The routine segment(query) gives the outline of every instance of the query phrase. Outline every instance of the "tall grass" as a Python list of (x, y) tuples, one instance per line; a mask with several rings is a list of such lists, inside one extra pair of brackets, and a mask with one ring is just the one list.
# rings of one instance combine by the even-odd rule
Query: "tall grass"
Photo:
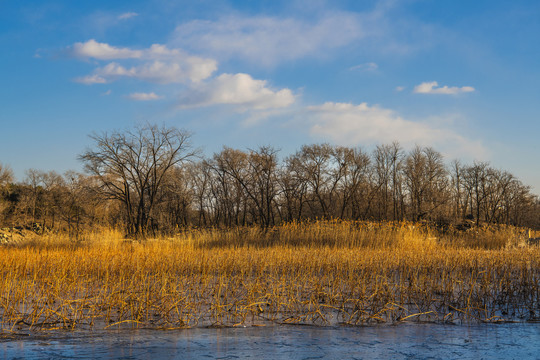
[(409, 321), (459, 322), (466, 321), (538, 320), (540, 315), (540, 250), (536, 247), (519, 247), (524, 231), (512, 228), (481, 228), (462, 233), (452, 230), (437, 230), (421, 224), (376, 224), (335, 221), (309, 223), (294, 223), (265, 231), (258, 228), (218, 229), (209, 230), (191, 229), (171, 238), (155, 239), (140, 242), (124, 240), (117, 231), (90, 234), (76, 243), (65, 237), (50, 235), (11, 247), (0, 247), (0, 331), (7, 332), (25, 329), (113, 328), (131, 326), (167, 329), (198, 326), (231, 326), (276, 323), (302, 323), (324, 325), (355, 325)]
[(263, 229), (256, 227), (242, 227), (219, 229), (188, 229), (178, 234), (176, 240), (204, 247), (270, 247), (274, 246), (319, 247), (326, 246), (334, 248), (383, 248), (417, 246), (424, 248), (431, 246), (476, 248), (481, 249), (498, 249), (525, 246), (528, 232), (524, 229), (510, 226), (500, 226), (496, 225), (477, 227), (473, 227), (465, 231), (449, 226), (442, 228), (437, 228), (425, 223), (397, 222), (366, 222), (333, 220), (331, 221), (294, 222), (268, 229)]

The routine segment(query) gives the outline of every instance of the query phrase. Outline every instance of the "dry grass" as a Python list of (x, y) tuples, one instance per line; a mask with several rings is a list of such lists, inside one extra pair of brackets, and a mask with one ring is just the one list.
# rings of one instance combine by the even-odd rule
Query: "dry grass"
[(485, 249), (498, 249), (520, 247), (525, 246), (528, 238), (528, 232), (524, 229), (508, 226), (496, 225), (477, 227), (473, 227), (467, 230), (459, 230), (454, 227), (436, 228), (423, 223), (398, 222), (394, 223), (356, 222), (352, 221), (332, 220), (334, 221), (294, 222), (264, 231), (256, 227), (244, 227), (220, 229), (190, 229), (178, 234), (177, 239), (196, 246), (209, 247), (273, 247), (277, 246), (318, 247), (326, 246), (334, 248), (384, 248), (409, 247), (415, 244), (419, 245), (423, 248), (431, 246), (444, 247), (454, 247)]
[(265, 232), (255, 228), (224, 230), (190, 230), (172, 238), (136, 242), (123, 240), (119, 232), (89, 234), (77, 244), (64, 237), (51, 235), (17, 246), (0, 248), (0, 331), (14, 331), (19, 328), (46, 329), (100, 328), (134, 326), (168, 329), (197, 326), (231, 326), (273, 323), (293, 323), (327, 325), (359, 325), (383, 322), (418, 321), (456, 322), (467, 321), (500, 321), (506, 319), (538, 320), (540, 313), (540, 250), (536, 247), (520, 247), (523, 230), (511, 228), (484, 228), (462, 233), (446, 229), (444, 233), (419, 224), (365, 224), (333, 221), (304, 224), (291, 224)]

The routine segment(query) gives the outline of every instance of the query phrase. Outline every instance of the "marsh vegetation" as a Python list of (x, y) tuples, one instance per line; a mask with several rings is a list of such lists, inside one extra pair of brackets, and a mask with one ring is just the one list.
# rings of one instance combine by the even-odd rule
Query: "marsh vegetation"
[(120, 233), (113, 231), (91, 234), (83, 242), (75, 243), (68, 238), (53, 236), (0, 249), (0, 315), (2, 331), (7, 333), (21, 329), (69, 329), (135, 327), (167, 329), (203, 326), (245, 326), (274, 324), (353, 325), (423, 321), (450, 323), (474, 322), (537, 321), (540, 315), (540, 248), (527, 245), (523, 229), (509, 227), (480, 228), (464, 233), (442, 232), (422, 225), (409, 223), (365, 223), (334, 221), (319, 221), (310, 223), (291, 223), (265, 231), (255, 227), (220, 230), (189, 230), (171, 238), (149, 239), (142, 241), (126, 241)]

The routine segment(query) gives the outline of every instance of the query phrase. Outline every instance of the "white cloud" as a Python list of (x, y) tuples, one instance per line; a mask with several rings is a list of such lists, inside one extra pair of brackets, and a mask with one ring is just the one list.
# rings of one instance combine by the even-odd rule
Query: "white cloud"
[(92, 39), (86, 42), (74, 44), (71, 51), (74, 56), (82, 58), (93, 58), (99, 60), (119, 60), (134, 59), (142, 64), (128, 67), (116, 62), (112, 62), (102, 67), (95, 69), (93, 74), (76, 79), (76, 81), (86, 84), (107, 83), (123, 77), (135, 78), (146, 81), (161, 83), (174, 83), (199, 82), (211, 76), (217, 69), (217, 62), (212, 59), (198, 57), (189, 55), (178, 49), (170, 49), (163, 45), (155, 44), (146, 49), (138, 50), (115, 47), (105, 43), (100, 43)]
[(161, 99), (163, 97), (158, 95), (153, 92), (149, 93), (133, 93), (127, 96), (129, 98), (133, 100), (140, 101), (148, 101)]
[(185, 83), (189, 81), (198, 82), (207, 78), (214, 72), (216, 66), (212, 63), (191, 63), (187, 62), (183, 63), (154, 61), (139, 66), (135, 66), (127, 68), (115, 62), (110, 63), (103, 67), (96, 69), (94, 74), (89, 78), (106, 79), (107, 82), (116, 80), (122, 77), (135, 78), (146, 81), (164, 84), (171, 83)]
[(209, 82), (195, 86), (181, 98), (180, 105), (181, 108), (201, 107), (222, 104), (237, 105), (241, 110), (254, 109), (259, 110), (263, 109), (280, 108), (286, 107), (294, 103), (295, 97), (290, 89), (273, 90), (267, 87), (267, 82), (263, 80), (259, 80), (253, 79), (249, 74), (238, 73), (240, 74), (223, 74)]
[(352, 71), (357, 70), (369, 72), (372, 72), (378, 69), (378, 65), (377, 64), (373, 62), (368, 62), (370, 63), (359, 64), (348, 69)]
[(395, 140), (406, 146), (412, 146), (416, 144), (433, 146), (453, 155), (459, 152), (465, 154), (478, 154), (480, 158), (485, 152), (484, 148), (479, 142), (470, 140), (460, 135), (451, 129), (447, 128), (436, 127), (427, 123), (417, 122), (405, 119), (400, 116), (394, 111), (376, 106), (370, 106), (365, 103), (357, 105), (346, 103), (338, 103), (328, 102), (322, 105), (308, 107), (310, 132), (313, 136), (321, 138), (329, 138), (336, 143), (347, 145), (389, 143)]
[(342, 49), (346, 49), (348, 56), (352, 53), (393, 55), (404, 56), (433, 45), (443, 32), (438, 28), (420, 22), (400, 11), (403, 6), (399, 1), (391, 0), (375, 1), (368, 9), (361, 11), (335, 10), (336, 6), (327, 6), (331, 2), (326, 1), (292, 1), (292, 7), (299, 11), (286, 16), (249, 15), (237, 12), (226, 14), (214, 20), (194, 20), (178, 25), (171, 37), (170, 43), (221, 60), (234, 59), (253, 63), (260, 66), (270, 67), (282, 63), (308, 57), (323, 58), (333, 57)]
[(455, 95), (461, 93), (474, 92), (475, 90), (472, 86), (454, 87), (450, 87), (446, 86), (438, 87), (438, 82), (434, 81), (432, 82), (425, 82), (419, 85), (415, 86), (414, 93), (429, 94), (438, 94)]
[(113, 90), (108, 89), (110, 90), (108, 90), (100, 95), (104, 96), (108, 96), (111, 95), (112, 91)]
[(161, 60), (196, 59), (200, 59), (199, 57), (191, 56), (179, 49), (169, 49), (166, 45), (158, 44), (152, 44), (149, 48), (136, 50), (128, 48), (121, 48), (98, 42), (93, 39), (91, 39), (85, 42), (78, 42), (74, 44), (70, 50), (70, 52), (73, 56), (81, 58), (93, 58), (99, 60), (137, 59), (148, 60)]
[(127, 12), (118, 16), (119, 21), (120, 20), (124, 20), (132, 18), (138, 16), (139, 14), (135, 12)]
[(364, 27), (361, 15), (354, 13), (334, 12), (314, 21), (310, 21), (291, 18), (283, 18), (263, 16), (248, 17), (234, 16), (227, 16), (214, 21), (195, 20), (177, 27), (173, 36), (173, 43), (222, 58), (238, 58), (262, 65), (271, 66), (279, 62), (297, 59), (308, 56), (324, 56), (329, 50), (346, 46), (358, 39), (365, 37), (369, 27)]
[(405, 88), (404, 86), (398, 86), (394, 89), (398, 92), (402, 92)]
[(132, 50), (128, 48), (120, 48), (112, 46), (106, 43), (100, 43), (92, 39), (84, 43), (78, 42), (73, 45), (72, 54), (77, 57), (86, 58), (93, 58), (101, 60), (121, 59), (136, 58), (142, 57), (143, 52), (139, 50)]
[(104, 84), (108, 82), (105, 78), (99, 75), (95, 74), (91, 75), (76, 78), (75, 81), (84, 84), (88, 85), (95, 84)]

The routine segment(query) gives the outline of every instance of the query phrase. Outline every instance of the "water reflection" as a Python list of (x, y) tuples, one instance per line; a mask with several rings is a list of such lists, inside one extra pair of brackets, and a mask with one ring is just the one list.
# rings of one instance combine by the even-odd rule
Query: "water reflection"
[(462, 359), (497, 358), (513, 359), (526, 358), (540, 358), (540, 324), (516, 323), (462, 326), (423, 324), (403, 324), (395, 326), (349, 327), (328, 328), (324, 327), (289, 326), (212, 329), (199, 328), (174, 331), (136, 330), (55, 333), (46, 335), (39, 334), (24, 338), (0, 341), (0, 359), (47, 359), (51, 358), (104, 359), (127, 359), (144, 360), (198, 358), (239, 359), (249, 358), (262, 359), (320, 359), (421, 358), (441, 359), (458, 358)]

